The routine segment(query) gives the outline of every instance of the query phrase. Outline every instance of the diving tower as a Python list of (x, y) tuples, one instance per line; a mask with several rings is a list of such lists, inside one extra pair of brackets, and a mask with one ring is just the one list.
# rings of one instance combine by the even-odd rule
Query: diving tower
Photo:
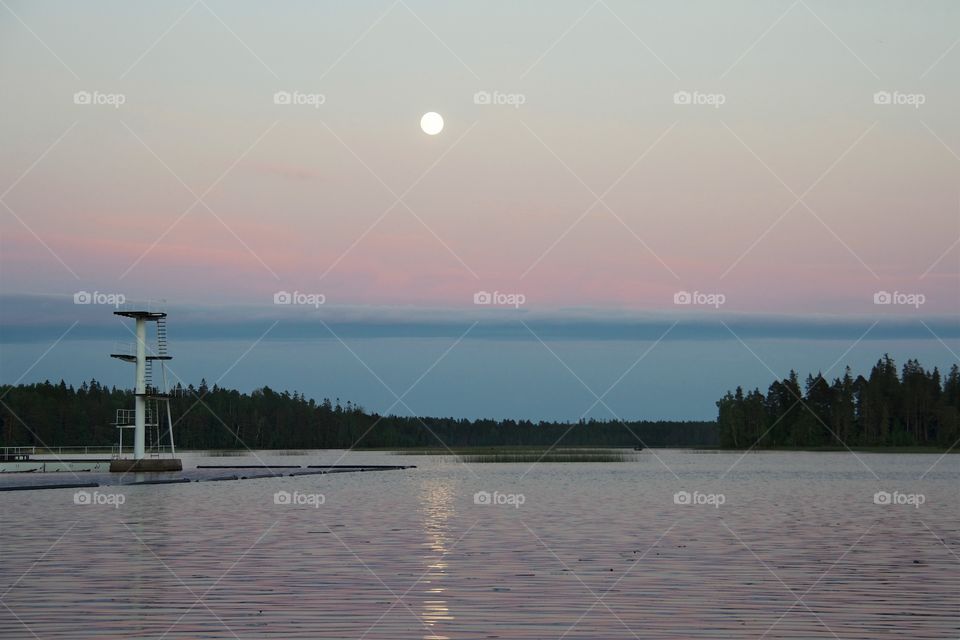
[[(110, 471), (122, 472), (135, 471), (182, 471), (182, 461), (176, 457), (170, 401), (171, 395), (167, 383), (165, 363), (173, 359), (167, 352), (166, 313), (147, 309), (133, 310), (116, 310), (114, 315), (134, 320), (135, 343), (116, 346), (109, 356), (135, 365), (134, 409), (118, 409), (114, 426), (118, 429), (119, 445), (116, 454), (110, 465)], [(124, 440), (123, 433), (129, 430), (133, 431), (132, 457), (127, 457), (123, 450)], [(153, 325), (153, 342), (148, 344), (148, 323)], [(160, 386), (155, 385), (154, 376), (159, 372)]]

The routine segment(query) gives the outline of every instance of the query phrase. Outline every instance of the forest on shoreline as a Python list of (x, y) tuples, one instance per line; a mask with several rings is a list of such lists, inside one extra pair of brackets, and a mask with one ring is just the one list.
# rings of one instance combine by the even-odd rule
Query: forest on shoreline
[[(944, 377), (936, 367), (929, 372), (915, 360), (908, 360), (899, 372), (893, 360), (885, 354), (867, 375), (854, 376), (849, 367), (830, 383), (822, 374), (808, 375), (802, 385), (796, 371), (772, 383), (764, 394), (758, 389), (746, 392), (739, 387), (719, 400), (717, 421), (618, 421), (582, 420), (576, 423), (377, 415), (349, 402), (309, 399), (298, 393), (280, 392), (264, 387), (248, 393), (205, 384), (175, 388), (171, 404), (177, 446), (184, 449), (444, 448), (522, 446), (609, 447), (670, 447), (744, 449), (904, 449), (948, 449), (960, 439), (960, 368), (954, 364)], [(0, 386), (0, 446), (84, 446), (109, 447), (117, 443), (116, 410), (133, 408), (133, 390), (105, 386), (92, 379), (76, 388), (62, 381)]]
[(765, 394), (756, 389), (745, 393), (741, 387), (719, 399), (717, 427), (721, 448), (774, 448), (919, 447), (943, 449), (952, 447), (960, 437), (960, 368), (955, 363), (944, 377), (936, 367), (929, 372), (916, 360), (907, 360), (899, 374), (896, 363), (885, 354), (873, 367), (868, 375), (854, 376), (848, 366), (843, 375), (830, 382), (821, 374), (807, 376), (802, 387), (796, 372), (792, 370), (787, 378), (773, 382)]
[[(562, 439), (563, 446), (635, 447), (641, 443), (653, 447), (716, 447), (718, 443), (714, 421), (607, 421), (585, 420), (575, 423), (422, 417), (383, 416), (365, 411), (360, 405), (325, 399), (319, 403), (298, 393), (278, 392), (266, 387), (246, 393), (202, 383), (197, 387), (175, 387), (171, 401), (176, 447), (186, 449), (246, 449), (403, 448), (439, 447), (550, 446)], [(132, 390), (105, 386), (94, 380), (75, 387), (59, 382), (0, 387), (0, 446), (112, 446), (118, 441), (114, 424), (118, 409), (132, 409), (134, 402)]]

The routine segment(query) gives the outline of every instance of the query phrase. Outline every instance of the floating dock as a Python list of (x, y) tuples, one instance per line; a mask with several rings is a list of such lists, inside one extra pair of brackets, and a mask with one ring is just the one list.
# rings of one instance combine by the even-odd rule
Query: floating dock
[(47, 473), (64, 472), (68, 473), (91, 472), (167, 472), (182, 471), (182, 463), (180, 459), (164, 457), (136, 459), (119, 458), (63, 457), (53, 453), (37, 454), (34, 447), (21, 447), (17, 448), (0, 449), (0, 473)]
[[(114, 472), (129, 473), (178, 472), (184, 469), (180, 458), (144, 458), (139, 460), (125, 458), (75, 457), (89, 450), (81, 447), (57, 449), (61, 453), (69, 452), (70, 457), (64, 457), (51, 450), (45, 453), (37, 453), (36, 447), (9, 447), (0, 449), (0, 473), (47, 473)], [(415, 465), (380, 465), (376, 464), (360, 465), (337, 464), (329, 465), (316, 464), (305, 467), (301, 465), (239, 464), (199, 464), (194, 467), (198, 470), (211, 470), (216, 469), (246, 471), (263, 470), (265, 474), (237, 476), (239, 480), (261, 477), (281, 477), (287, 469), (294, 472), (286, 475), (297, 475), (388, 470), (416, 469)]]
[(109, 472), (165, 472), (182, 471), (182, 460), (175, 458), (145, 458), (143, 459), (116, 459), (110, 461)]
[(42, 473), (65, 472), (73, 473), (84, 472), (105, 472), (110, 470), (111, 458), (65, 457), (50, 453), (37, 456), (35, 447), (8, 447), (0, 449), (0, 473)]
[(33, 459), (25, 461), (9, 462), (0, 462), (0, 473), (26, 473), (33, 472), (42, 473), (65, 472), (73, 473), (84, 472), (106, 472), (111, 471), (111, 459), (63, 459), (51, 458), (49, 459)]
[[(291, 478), (308, 475), (323, 475), (339, 473), (400, 470), (415, 469), (415, 465), (406, 466), (400, 465), (334, 465), (321, 468), (310, 468), (292, 472), (286, 474), (280, 473), (268, 473), (246, 476), (231, 475), (192, 479), (184, 477), (165, 479), (153, 479), (114, 484), (101, 484), (96, 482), (84, 483), (53, 483), (30, 485), (24, 485), (0, 486), (0, 492), (78, 488), (88, 488), (104, 486), (121, 487), (150, 485), (183, 484), (195, 482), (218, 482), (238, 480), (248, 480), (286, 477)], [(259, 467), (265, 469), (270, 467)]]

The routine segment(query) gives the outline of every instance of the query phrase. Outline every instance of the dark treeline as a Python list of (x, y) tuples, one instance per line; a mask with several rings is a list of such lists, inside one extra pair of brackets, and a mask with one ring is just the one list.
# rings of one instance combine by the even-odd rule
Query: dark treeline
[[(435, 447), (552, 445), (562, 437), (562, 446), (595, 446), (632, 447), (639, 444), (638, 437), (649, 446), (718, 446), (715, 422), (616, 422), (582, 421), (576, 424), (502, 420), (477, 420), (383, 416), (368, 413), (357, 405), (326, 400), (319, 403), (298, 393), (277, 392), (265, 387), (248, 394), (203, 383), (198, 387), (177, 388), (171, 403), (176, 444), (184, 449), (287, 448), (299, 449), (365, 447)], [(0, 387), (5, 406), (0, 405), (0, 446), (111, 446), (117, 442), (115, 423), (117, 409), (132, 409), (134, 400), (132, 390), (106, 387), (93, 380), (76, 388), (62, 382)]]
[(732, 448), (797, 446), (804, 447), (835, 446), (917, 446), (951, 447), (960, 436), (960, 369), (954, 364), (944, 380), (937, 368), (927, 372), (917, 360), (908, 360), (899, 374), (893, 359), (885, 355), (872, 369), (868, 377), (853, 377), (849, 367), (842, 377), (829, 382), (820, 374), (808, 376), (802, 386), (794, 370), (786, 379), (772, 382), (765, 396), (758, 388), (745, 394), (739, 386), (734, 393), (728, 392), (719, 402), (718, 428), (721, 447)]

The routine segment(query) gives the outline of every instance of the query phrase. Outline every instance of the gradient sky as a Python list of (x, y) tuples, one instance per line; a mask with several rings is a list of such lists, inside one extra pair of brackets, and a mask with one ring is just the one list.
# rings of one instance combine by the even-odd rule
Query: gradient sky
[[(655, 348), (622, 383), (615, 411), (627, 417), (712, 417), (717, 394), (739, 383), (765, 385), (776, 371), (830, 368), (877, 321), (845, 359), (864, 368), (885, 351), (948, 368), (960, 350), (960, 86), (960, 6), (955, 2), (447, 2), (414, 0), (366, 2), (15, 2), (0, 5), (0, 110), (0, 380), (106, 376), (100, 340), (127, 337), (105, 308), (73, 306), (76, 291), (118, 292), (130, 299), (163, 298), (172, 306), (171, 337), (189, 343), (182, 377), (216, 379), (241, 356), (224, 384), (296, 388), (315, 396), (344, 396), (381, 411), (394, 401), (377, 376), (402, 393), (440, 356), (451, 360), (417, 384), (415, 412), (575, 419), (595, 400), (582, 383), (600, 393), (648, 349)], [(479, 290), (523, 293), (527, 302), (519, 312), (476, 306), (472, 296)], [(271, 302), (278, 290), (323, 293), (325, 306), (275, 309)], [(722, 293), (723, 308), (674, 305), (676, 291)], [(923, 306), (874, 305), (877, 291), (923, 294)], [(322, 106), (273, 104), (277, 90), (324, 95)], [(124, 95), (123, 106), (73, 104), (77, 91)], [(677, 91), (723, 95), (722, 106), (674, 104)], [(419, 130), (420, 115), (433, 109), (445, 116), (445, 131), (431, 138)], [(479, 91), (522, 95), (521, 106), (474, 104)], [(874, 103), (877, 91), (922, 96), (923, 105)], [(508, 340), (483, 331), (490, 323), (514, 323)], [(653, 344), (675, 320), (681, 333)], [(442, 356), (475, 321), (476, 332)], [(316, 359), (339, 369), (321, 374)]]

